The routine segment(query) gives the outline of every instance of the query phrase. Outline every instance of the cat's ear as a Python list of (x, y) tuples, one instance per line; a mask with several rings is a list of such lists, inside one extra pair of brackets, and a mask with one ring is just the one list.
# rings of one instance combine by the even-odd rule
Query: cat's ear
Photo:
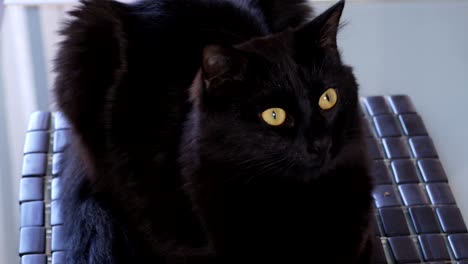
[(242, 75), (243, 68), (245, 67), (246, 62), (245, 58), (241, 55), (239, 51), (231, 47), (225, 47), (217, 45), (210, 45), (205, 48), (203, 52), (202, 71), (202, 76), (205, 83), (206, 88), (208, 89), (212, 86), (221, 83), (225, 80), (230, 80), (238, 78)]
[(337, 50), (337, 35), (340, 25), (340, 21), (345, 4), (345, 0), (341, 0), (310, 22), (299, 28), (295, 33), (296, 42), (300, 44), (300, 49), (307, 49), (320, 48), (335, 51)]
[(211, 45), (204, 48), (203, 54), (203, 63), (202, 67), (204, 76), (204, 78), (209, 80), (220, 76), (224, 74), (230, 70), (232, 62), (231, 59), (231, 51), (224, 47), (216, 45)]

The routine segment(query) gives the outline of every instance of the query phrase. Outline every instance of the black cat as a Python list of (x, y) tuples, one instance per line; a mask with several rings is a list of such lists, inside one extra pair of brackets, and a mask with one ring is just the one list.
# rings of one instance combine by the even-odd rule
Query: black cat
[(274, 259), (287, 263), (370, 263), (372, 219), (371, 190), (358, 113), (358, 88), (351, 68), (342, 63), (336, 41), (344, 1), (339, 2), (311, 21), (312, 11), (305, 0), (156, 0), (127, 4), (110, 1), (88, 0), (71, 13), (72, 18), (61, 32), (64, 36), (56, 62), (57, 77), (55, 91), (58, 107), (70, 121), (74, 130), (73, 144), (66, 152), (63, 176), (63, 208), (65, 219), (67, 263), (266, 263)]

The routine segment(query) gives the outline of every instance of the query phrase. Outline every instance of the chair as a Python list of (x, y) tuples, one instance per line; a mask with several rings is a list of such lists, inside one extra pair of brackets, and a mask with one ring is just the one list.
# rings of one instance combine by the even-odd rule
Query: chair
[(67, 142), (70, 129), (68, 124), (60, 113), (36, 112), (31, 115), (25, 140), (22, 173), (19, 198), (20, 204), (20, 239), (19, 252), (22, 264), (45, 264), (49, 258), (53, 264), (64, 263), (63, 252), (63, 244), (61, 238), (61, 227), (63, 223), (60, 211), (60, 202), (59, 198), (60, 186), (60, 169), (58, 165)]
[[(468, 231), (451, 191), (449, 182), (430, 136), (409, 97), (405, 95), (393, 95), (391, 96), (374, 96), (361, 98), (361, 112), (369, 153), (372, 158), (371, 166), (376, 185), (373, 194), (375, 205), (376, 231), (378, 235), (375, 239), (378, 246), (375, 250), (377, 263), (468, 263)], [(21, 223), (19, 252), (22, 264), (64, 263), (63, 246), (61, 235), (62, 218), (60, 212), (60, 169), (58, 165), (64, 148), (68, 143), (70, 127), (61, 113), (36, 112), (31, 115), (25, 140), (20, 195)]]

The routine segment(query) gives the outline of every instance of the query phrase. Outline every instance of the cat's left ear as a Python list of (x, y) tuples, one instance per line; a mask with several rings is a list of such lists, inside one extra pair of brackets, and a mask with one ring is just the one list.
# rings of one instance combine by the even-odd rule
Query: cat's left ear
[(224, 82), (226, 80), (231, 80), (241, 78), (246, 63), (246, 59), (241, 55), (239, 51), (231, 47), (225, 47), (217, 45), (212, 45), (205, 47), (203, 52), (202, 71), (202, 76), (205, 83), (206, 88), (209, 89)]
[(335, 51), (337, 50), (337, 35), (340, 25), (341, 16), (345, 5), (345, 1), (341, 0), (310, 22), (297, 29), (295, 33), (295, 39), (300, 49), (304, 50), (318, 48)]

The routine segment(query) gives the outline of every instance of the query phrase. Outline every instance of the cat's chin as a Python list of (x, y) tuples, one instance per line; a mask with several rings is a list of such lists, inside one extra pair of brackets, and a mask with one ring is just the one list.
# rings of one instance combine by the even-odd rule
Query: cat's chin
[(289, 176), (287, 177), (293, 177), (298, 180), (301, 181), (308, 183), (318, 179), (321, 175), (321, 168), (318, 166), (314, 167), (298, 167), (292, 168), (289, 172)]

